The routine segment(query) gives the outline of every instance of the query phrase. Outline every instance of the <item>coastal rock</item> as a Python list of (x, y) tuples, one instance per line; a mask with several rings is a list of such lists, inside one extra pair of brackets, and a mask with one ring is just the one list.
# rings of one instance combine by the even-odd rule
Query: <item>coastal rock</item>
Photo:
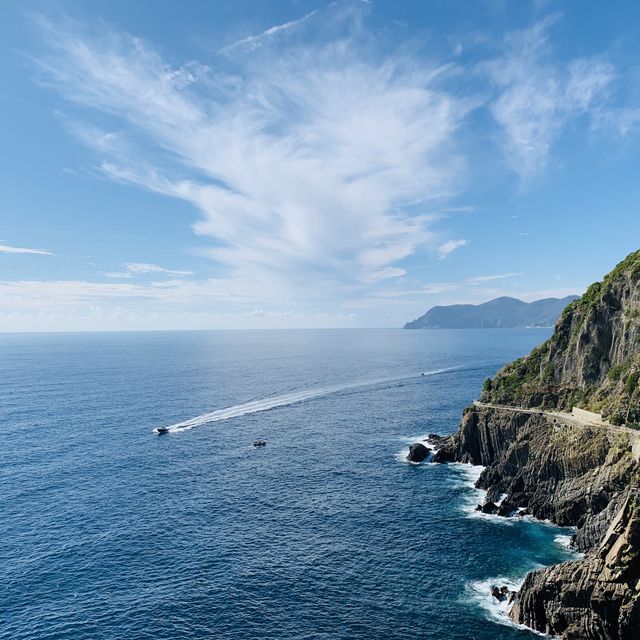
[[(506, 597), (514, 602), (509, 615), (515, 621), (538, 631), (571, 640), (640, 640), (640, 365), (640, 251), (631, 255), (563, 312), (550, 339), (527, 356), (505, 366), (484, 387), (480, 402), (464, 411), (459, 431), (441, 443), (435, 461), (456, 461), (485, 466), (475, 486), (487, 490), (487, 502), (477, 509), (492, 511), (498, 498), (505, 495), (496, 510), (503, 515), (527, 515), (577, 529), (571, 543), (584, 557), (534, 571), (527, 576), (519, 592)], [(491, 594), (499, 600), (504, 594), (496, 586)]]
[(504, 409), (478, 407), (464, 415), (460, 429), (445, 450), (458, 461), (485, 466), (476, 486), (488, 491), (490, 495), (507, 494), (504, 499), (505, 509), (510, 505), (526, 509), (537, 518), (550, 521), (563, 526), (594, 527), (594, 532), (601, 531), (609, 510), (598, 525), (598, 516), (628, 487), (633, 471), (637, 466), (632, 453), (632, 437), (624, 432), (560, 421), (545, 415), (525, 413)]
[(608, 530), (602, 543), (580, 560), (567, 562), (530, 573), (515, 600), (510, 616), (514, 621), (544, 633), (561, 636), (568, 639), (597, 638), (623, 640), (634, 640), (640, 636), (640, 498), (637, 492), (630, 492)]
[(500, 587), (494, 585), (491, 590), (491, 595), (500, 602), (508, 601), (510, 603), (512, 602), (516, 594), (516, 592), (509, 590), (508, 586), (504, 585)]
[(569, 411), (575, 406), (597, 412), (614, 424), (640, 423), (640, 250), (631, 254), (600, 282), (592, 284), (583, 297), (571, 303), (563, 312), (557, 323), (552, 337), (534, 350), (527, 356), (505, 366), (493, 379), (486, 381), (481, 398), (482, 402), (531, 408), (563, 409)]
[(455, 452), (451, 450), (447, 443), (441, 448), (436, 450), (433, 456), (432, 461), (436, 463), (450, 463), (456, 461), (456, 457)]
[(504, 600), (504, 597), (500, 590), (497, 586), (493, 586), (491, 590), (491, 594), (496, 600), (500, 601)]
[(504, 517), (509, 517), (516, 514), (518, 510), (517, 507), (507, 500), (505, 498), (500, 504), (497, 511), (497, 515)]
[(476, 507), (476, 510), (486, 514), (496, 514), (498, 511), (498, 506), (490, 500), (486, 500), (483, 504)]
[(434, 433), (430, 433), (427, 437), (427, 441), (435, 447), (441, 446), (447, 442), (450, 436), (442, 436)]
[(431, 450), (422, 443), (415, 443), (410, 446), (409, 452), (407, 456), (407, 461), (418, 463), (424, 461), (428, 456)]

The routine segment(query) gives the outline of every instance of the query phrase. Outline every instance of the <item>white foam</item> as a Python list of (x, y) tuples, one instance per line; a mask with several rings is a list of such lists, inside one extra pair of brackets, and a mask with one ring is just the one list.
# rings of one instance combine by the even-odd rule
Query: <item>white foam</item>
[[(508, 599), (501, 602), (491, 595), (491, 590), (494, 585), (500, 588), (506, 585), (510, 591), (519, 591), (526, 576), (526, 573), (520, 577), (499, 577), (469, 582), (466, 589), (468, 594), (484, 612), (488, 619), (503, 625), (529, 631), (537, 635), (547, 637), (552, 637), (515, 622), (507, 617), (513, 605), (508, 603)], [(529, 570), (534, 570), (543, 566), (537, 565)]]
[[(229, 419), (249, 414), (265, 411), (279, 407), (287, 406), (349, 390), (361, 389), (415, 378), (415, 376), (406, 376), (385, 378), (321, 387), (313, 387), (297, 391), (250, 401), (245, 403), (217, 410), (168, 426), (169, 431), (173, 433), (215, 422)], [(426, 372), (420, 375), (431, 376), (460, 369), (460, 367), (452, 367)]]
[(561, 534), (554, 537), (554, 542), (559, 546), (568, 552), (573, 559), (578, 559), (584, 557), (585, 554), (576, 550), (572, 546), (572, 540), (573, 534), (577, 530), (574, 527), (572, 530), (572, 534)]
[(559, 535), (554, 537), (554, 542), (559, 546), (570, 551), (571, 547), (571, 543), (572, 535)]
[(508, 494), (506, 493), (502, 493), (495, 502), (496, 506), (500, 506)]

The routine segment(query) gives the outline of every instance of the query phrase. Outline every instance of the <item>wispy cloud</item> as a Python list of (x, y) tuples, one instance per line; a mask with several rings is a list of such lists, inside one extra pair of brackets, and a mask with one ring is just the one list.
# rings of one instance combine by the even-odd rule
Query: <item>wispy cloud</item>
[(464, 239), (459, 239), (457, 240), (450, 240), (445, 242), (441, 244), (437, 247), (437, 251), (439, 255), (439, 259), (444, 259), (454, 251), (468, 244), (468, 241)]
[(52, 53), (39, 62), (43, 82), (55, 87), (70, 101), (118, 118), (117, 128), (105, 131), (93, 125), (78, 127), (83, 139), (103, 156), (102, 169), (109, 177), (190, 202), (202, 212), (202, 218), (194, 227), (196, 233), (216, 239), (208, 255), (223, 265), (236, 282), (268, 277), (289, 288), (292, 296), (311, 296), (324, 287), (356, 287), (405, 273), (397, 263), (413, 254), (423, 244), (434, 244), (433, 218), (412, 203), (433, 203), (455, 194), (463, 162), (456, 151), (456, 133), (472, 103), (442, 88), (452, 68), (415, 59), (410, 53), (376, 54), (349, 36), (274, 51), (263, 46), (257, 56), (248, 56), (234, 76), (215, 73), (201, 64), (188, 84), (176, 80), (176, 73), (150, 45), (132, 36), (110, 32), (91, 37), (74, 25), (42, 22)]
[(301, 25), (319, 13), (319, 10), (313, 10), (302, 17), (298, 19), (289, 21), (269, 28), (258, 34), (245, 37), (221, 49), (220, 53), (228, 53), (236, 49), (245, 49), (251, 51), (257, 48), (267, 40), (271, 40), (280, 33), (291, 30)]
[[(509, 272), (505, 273), (475, 276), (463, 280), (425, 283), (417, 287), (410, 288), (402, 287), (378, 291), (364, 299), (350, 302), (348, 306), (352, 308), (365, 308), (373, 306), (388, 305), (392, 299), (394, 305), (404, 298), (406, 304), (414, 304), (408, 299), (419, 297), (442, 294), (457, 291), (465, 292), (476, 291), (483, 285), (492, 282), (504, 281), (522, 275), (518, 272)], [(484, 295), (491, 291), (500, 296), (500, 290), (492, 290), (482, 289), (480, 295)]]
[(598, 110), (594, 117), (594, 129), (612, 129), (617, 132), (620, 136), (624, 137), (637, 130), (640, 126), (640, 108), (636, 107), (620, 107), (614, 108), (609, 107)]
[[(46, 299), (54, 306), (97, 306), (111, 299), (126, 307), (142, 300), (159, 314), (180, 303), (200, 314), (206, 304), (234, 304), (241, 312), (314, 303), (366, 305), (416, 303), (420, 296), (450, 294), (463, 298), (499, 293), (502, 280), (520, 275), (513, 272), (448, 281), (423, 283), (413, 276), (411, 257), (423, 250), (441, 260), (468, 244), (466, 228), (448, 236), (436, 231), (438, 216), (466, 212), (457, 198), (473, 179), (464, 151), (475, 154), (473, 111), (490, 110), (493, 132), (513, 169), (527, 181), (545, 167), (553, 144), (576, 118), (606, 113), (599, 107), (606, 100), (616, 72), (603, 58), (558, 59), (549, 42), (553, 18), (507, 36), (498, 50), (484, 38), (472, 54), (470, 46), (451, 63), (450, 49), (444, 56), (446, 64), (404, 45), (399, 51), (366, 30), (356, 1), (348, 10), (336, 11), (337, 2), (226, 46), (215, 59), (172, 64), (153, 45), (134, 36), (98, 26), (96, 32), (70, 21), (39, 20), (48, 47), (37, 62), (40, 83), (61, 92), (71, 113), (61, 118), (68, 129), (97, 154), (101, 176), (186, 202), (200, 213), (192, 230), (207, 241), (198, 251), (216, 262), (217, 278), (198, 281), (191, 272), (145, 263), (128, 263), (104, 276), (127, 281), (95, 283), (76, 281), (1, 283), (0, 291), (18, 303), (41, 310)], [(636, 112), (628, 111), (624, 127), (635, 126)], [(441, 273), (446, 263), (430, 261), (428, 265)], [(477, 62), (492, 47), (490, 61)]]
[(48, 255), (54, 255), (50, 252), (45, 250), (33, 248), (16, 247), (12, 246), (4, 245), (0, 245), (0, 253), (9, 254), (25, 254)]
[(122, 266), (125, 271), (115, 272), (108, 272), (104, 273), (105, 276), (111, 278), (131, 278), (138, 274), (161, 274), (173, 276), (187, 276), (194, 275), (192, 271), (167, 269), (157, 265), (148, 263), (124, 263)]
[(507, 273), (491, 275), (478, 276), (470, 278), (463, 282), (473, 285), (480, 284), (492, 281), (504, 280), (510, 278), (517, 277), (523, 274), (520, 272), (509, 272)]
[(504, 52), (497, 58), (479, 65), (480, 70), (498, 90), (498, 95), (489, 108), (504, 132), (504, 144), (507, 161), (522, 178), (530, 179), (544, 169), (551, 148), (569, 120), (594, 110), (607, 95), (608, 90), (616, 75), (613, 65), (598, 57), (580, 58), (563, 61), (553, 57), (548, 32), (560, 16), (553, 15), (525, 30), (510, 33), (505, 39)]

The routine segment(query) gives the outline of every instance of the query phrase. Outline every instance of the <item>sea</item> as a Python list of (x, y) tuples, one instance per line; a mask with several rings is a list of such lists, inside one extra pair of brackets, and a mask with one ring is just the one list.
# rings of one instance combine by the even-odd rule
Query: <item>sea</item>
[[(550, 330), (371, 330), (343, 330), (0, 334), (0, 638), (15, 640), (257, 640), (412, 639), (525, 640), (534, 634), (511, 624), (489, 592), (492, 584), (518, 586), (527, 571), (574, 557), (566, 545), (572, 531), (530, 519), (505, 519), (473, 511), (484, 496), (472, 486), (481, 469), (467, 465), (409, 464), (405, 459), (409, 445), (430, 433), (449, 434), (458, 428), (462, 410), (478, 397), (484, 379), (546, 338)], [(253, 447), (255, 439), (266, 439), (266, 447)], [(157, 435), (156, 427), (169, 427), (167, 435)]]

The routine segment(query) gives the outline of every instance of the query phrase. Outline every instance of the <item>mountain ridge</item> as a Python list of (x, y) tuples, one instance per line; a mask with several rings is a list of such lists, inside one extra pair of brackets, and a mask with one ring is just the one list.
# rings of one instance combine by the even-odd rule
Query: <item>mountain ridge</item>
[(467, 304), (443, 305), (437, 305), (428, 310), (424, 315), (412, 321), (406, 323), (403, 328), (408, 329), (448, 329), (493, 328), (543, 327), (550, 327), (554, 325), (564, 308), (572, 302), (578, 299), (578, 296), (567, 296), (563, 298), (545, 298), (527, 303), (517, 298), (506, 296), (502, 296), (477, 305)]

